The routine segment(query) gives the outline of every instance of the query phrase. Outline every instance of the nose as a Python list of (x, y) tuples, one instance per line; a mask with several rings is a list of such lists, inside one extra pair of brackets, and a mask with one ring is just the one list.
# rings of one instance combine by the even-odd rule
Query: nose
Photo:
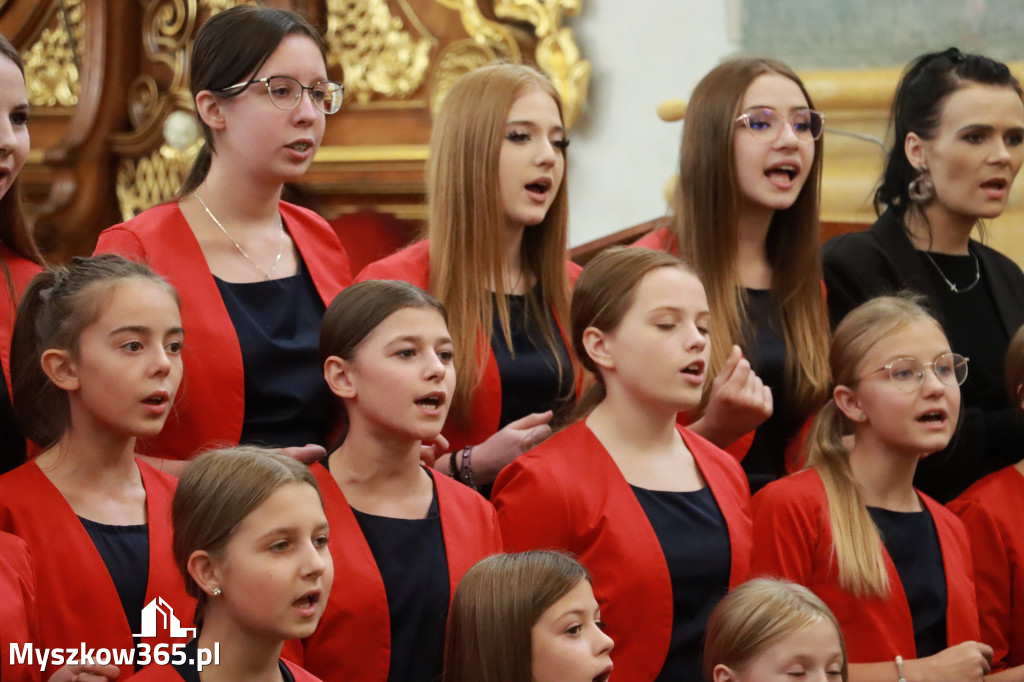
[(701, 353), (708, 345), (708, 337), (695, 325), (691, 325), (686, 341), (686, 349)]
[(14, 130), (13, 125), (8, 117), (0, 120), (0, 155), (6, 156), (14, 153), (18, 146), (18, 138)]
[(312, 90), (303, 90), (300, 95), (298, 104), (293, 110), (296, 115), (297, 122), (303, 125), (311, 125), (317, 115), (324, 115), (313, 105), (313, 94)]
[(548, 168), (553, 167), (556, 162), (558, 153), (551, 141), (547, 139), (543, 139), (540, 143), (536, 159), (537, 166)]
[(781, 128), (775, 142), (775, 146), (785, 148), (797, 146), (801, 142), (797, 134), (793, 123), (783, 118), (780, 123)]
[(597, 628), (597, 635), (595, 638), (595, 653), (598, 655), (603, 655), (608, 653), (614, 648), (614, 641), (603, 629)]
[(925, 369), (921, 388), (923, 395), (940, 395), (946, 391), (949, 387), (940, 380), (933, 364)]
[(437, 352), (429, 353), (425, 356), (427, 358), (425, 367), (427, 375), (429, 379), (438, 381), (444, 378), (448, 370), (448, 366)]
[(162, 346), (158, 346), (155, 350), (152, 369), (155, 375), (160, 376), (164, 376), (170, 373), (172, 365), (172, 360), (166, 348)]
[(305, 575), (312, 577), (317, 577), (325, 573), (329, 565), (333, 565), (333, 559), (327, 546), (319, 546), (309, 541), (307, 552), (308, 556)]
[(1013, 158), (1011, 151), (1004, 140), (1000, 137), (996, 138), (995, 146), (989, 159), (991, 163), (1000, 164), (1005, 164), (1010, 163)]

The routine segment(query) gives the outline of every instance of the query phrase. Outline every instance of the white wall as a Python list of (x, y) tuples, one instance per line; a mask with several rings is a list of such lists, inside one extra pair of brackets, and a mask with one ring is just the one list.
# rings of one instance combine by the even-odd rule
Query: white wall
[(666, 123), (657, 117), (657, 105), (671, 97), (685, 99), (702, 76), (736, 48), (729, 35), (729, 22), (736, 20), (722, 0), (583, 0), (581, 15), (566, 22), (572, 27), (583, 57), (591, 62), (593, 68), (586, 110), (571, 131), (569, 183), (570, 199), (570, 244), (575, 246), (664, 214), (666, 209), (663, 187), (676, 168), (682, 122)]

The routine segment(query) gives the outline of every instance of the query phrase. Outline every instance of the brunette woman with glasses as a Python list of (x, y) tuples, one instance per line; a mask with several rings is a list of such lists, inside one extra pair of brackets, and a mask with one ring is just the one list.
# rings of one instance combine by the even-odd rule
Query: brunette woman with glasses
[(905, 289), (920, 293), (944, 327), (954, 350), (972, 358), (971, 373), (963, 387), (964, 416), (959, 433), (949, 448), (920, 464), (916, 485), (939, 500), (946, 503), (979, 478), (1019, 459), (1024, 423), (1017, 407), (1007, 404), (1001, 365), (1010, 337), (1024, 321), (1024, 272), (1006, 256), (970, 238), (976, 227), (1004, 212), (1013, 182), (1024, 161), (1024, 105), (1019, 84), (1006, 65), (979, 55), (964, 54), (952, 47), (946, 51), (923, 55), (911, 64), (898, 85), (892, 106), (893, 143), (874, 203), (881, 216), (870, 229), (833, 238), (822, 248), (831, 319), (834, 325), (851, 309), (872, 297)]
[(179, 288), (189, 343), (184, 355), (186, 371), (182, 400), (161, 434), (144, 445), (146, 453), (183, 461), (208, 444), (258, 444), (287, 449), (293, 455), (313, 459), (323, 454), (334, 407), (317, 358), (318, 328), (326, 306), (351, 280), (347, 256), (329, 225), (312, 212), (281, 201), (283, 184), (300, 179), (309, 167), (324, 135), (326, 116), (339, 111), (344, 87), (328, 79), (321, 38), (301, 16), (284, 10), (238, 6), (216, 14), (199, 29), (191, 60), (191, 86), (205, 143), (176, 201), (152, 209), (101, 234), (96, 252), (115, 252), (145, 261)]
[(636, 245), (672, 252), (694, 265), (706, 287), (711, 313), (710, 381), (704, 384), (703, 414), (681, 415), (693, 430), (740, 458), (753, 491), (800, 465), (799, 430), (827, 397), (827, 316), (822, 292), (818, 217), (824, 120), (798, 76), (784, 64), (771, 59), (742, 57), (727, 61), (709, 72), (696, 87), (688, 104), (680, 152), (680, 167), (672, 225), (645, 236)]

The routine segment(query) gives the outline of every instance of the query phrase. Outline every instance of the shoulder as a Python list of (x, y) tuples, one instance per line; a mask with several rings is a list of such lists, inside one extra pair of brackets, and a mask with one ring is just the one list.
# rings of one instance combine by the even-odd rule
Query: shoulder
[(430, 470), (437, 490), (439, 504), (455, 504), (463, 511), (459, 513), (473, 513), (487, 517), (491, 517), (495, 514), (492, 505), (478, 493), (465, 485), (450, 478), (437, 470)]
[(653, 230), (634, 242), (631, 246), (647, 248), (659, 251), (674, 251), (674, 239), (669, 229), (664, 227)]
[(746, 476), (739, 462), (735, 457), (700, 435), (682, 426), (677, 426), (687, 446), (697, 461), (702, 470), (712, 470), (731, 485), (746, 490), (749, 496), (749, 489)]
[(391, 255), (367, 265), (357, 276), (355, 281), (358, 282), (375, 279), (392, 279), (406, 281), (422, 288), (427, 286), (429, 263), (429, 240), (422, 240)]
[(600, 459), (593, 456), (600, 444), (582, 420), (556, 433), (536, 447), (516, 458), (499, 473), (493, 490), (496, 503), (503, 489), (524, 486), (532, 488), (541, 487), (546, 490), (563, 487), (568, 481), (579, 486), (584, 478), (601, 477)]
[(42, 266), (22, 256), (0, 243), (0, 256), (10, 273), (16, 289), (20, 292), (35, 275), (42, 271)]
[(1019, 265), (1006, 255), (985, 244), (972, 240), (971, 244), (980, 259), (990, 268), (995, 268), (1005, 276), (1019, 283), (1024, 283), (1024, 274)]
[(752, 505), (755, 515), (759, 512), (777, 509), (794, 508), (805, 508), (809, 509), (822, 507), (827, 504), (824, 486), (819, 474), (812, 469), (806, 469), (800, 472), (787, 476), (770, 483), (752, 497)]
[(125, 222), (109, 227), (101, 232), (94, 253), (118, 253), (127, 257), (138, 257), (144, 255), (148, 250), (173, 239), (172, 235), (174, 229), (189, 228), (176, 202), (172, 202), (151, 208)]
[(295, 682), (321, 682), (320, 678), (315, 676), (296, 664), (286, 659), (281, 658), (282, 661), (294, 678)]
[(136, 462), (139, 469), (148, 492), (155, 490), (159, 490), (173, 495), (178, 482), (177, 478), (157, 469), (148, 463), (136, 457)]
[(38, 489), (41, 483), (47, 480), (33, 459), (0, 476), (0, 505), (10, 500), (24, 496), (29, 489), (34, 490)]
[(967, 541), (967, 534), (966, 529), (959, 517), (953, 512), (918, 489), (918, 493), (926, 508), (930, 513), (940, 533), (945, 532), (951, 532)]
[(153, 207), (124, 222), (115, 225), (103, 231), (102, 235), (107, 233), (130, 232), (142, 236), (150, 235), (170, 225), (178, 225), (186, 222), (176, 201)]

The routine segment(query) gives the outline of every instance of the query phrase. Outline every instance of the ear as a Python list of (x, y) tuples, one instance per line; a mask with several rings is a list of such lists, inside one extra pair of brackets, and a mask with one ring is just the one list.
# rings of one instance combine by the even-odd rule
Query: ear
[(905, 139), (905, 154), (908, 160), (913, 167), (918, 169), (927, 165), (927, 156), (923, 141), (916, 133), (910, 132)]
[(847, 418), (856, 423), (864, 423), (868, 419), (860, 404), (859, 398), (854, 390), (844, 385), (837, 385), (833, 392), (833, 398), (838, 408)]
[(196, 95), (195, 102), (197, 114), (202, 121), (212, 130), (222, 130), (225, 126), (224, 108), (223, 110), (224, 99), (218, 97), (208, 90), (203, 90)]
[(723, 664), (719, 664), (715, 666), (712, 675), (713, 682), (736, 682), (739, 678), (733, 670)]
[(337, 396), (344, 399), (350, 399), (355, 398), (357, 393), (350, 363), (336, 356), (329, 356), (324, 363), (324, 376), (332, 392)]
[(214, 587), (220, 588), (221, 584), (220, 576), (213, 558), (204, 550), (196, 550), (190, 556), (186, 565), (189, 574), (201, 589), (208, 595), (213, 595)]
[(54, 385), (65, 391), (74, 391), (80, 389), (80, 384), (77, 374), (77, 369), (70, 351), (57, 349), (48, 349), (42, 353), (40, 360), (42, 370)]
[(582, 341), (585, 350), (588, 355), (598, 367), (605, 369), (614, 369), (614, 363), (610, 351), (611, 341), (606, 333), (594, 327), (587, 327), (583, 333)]

